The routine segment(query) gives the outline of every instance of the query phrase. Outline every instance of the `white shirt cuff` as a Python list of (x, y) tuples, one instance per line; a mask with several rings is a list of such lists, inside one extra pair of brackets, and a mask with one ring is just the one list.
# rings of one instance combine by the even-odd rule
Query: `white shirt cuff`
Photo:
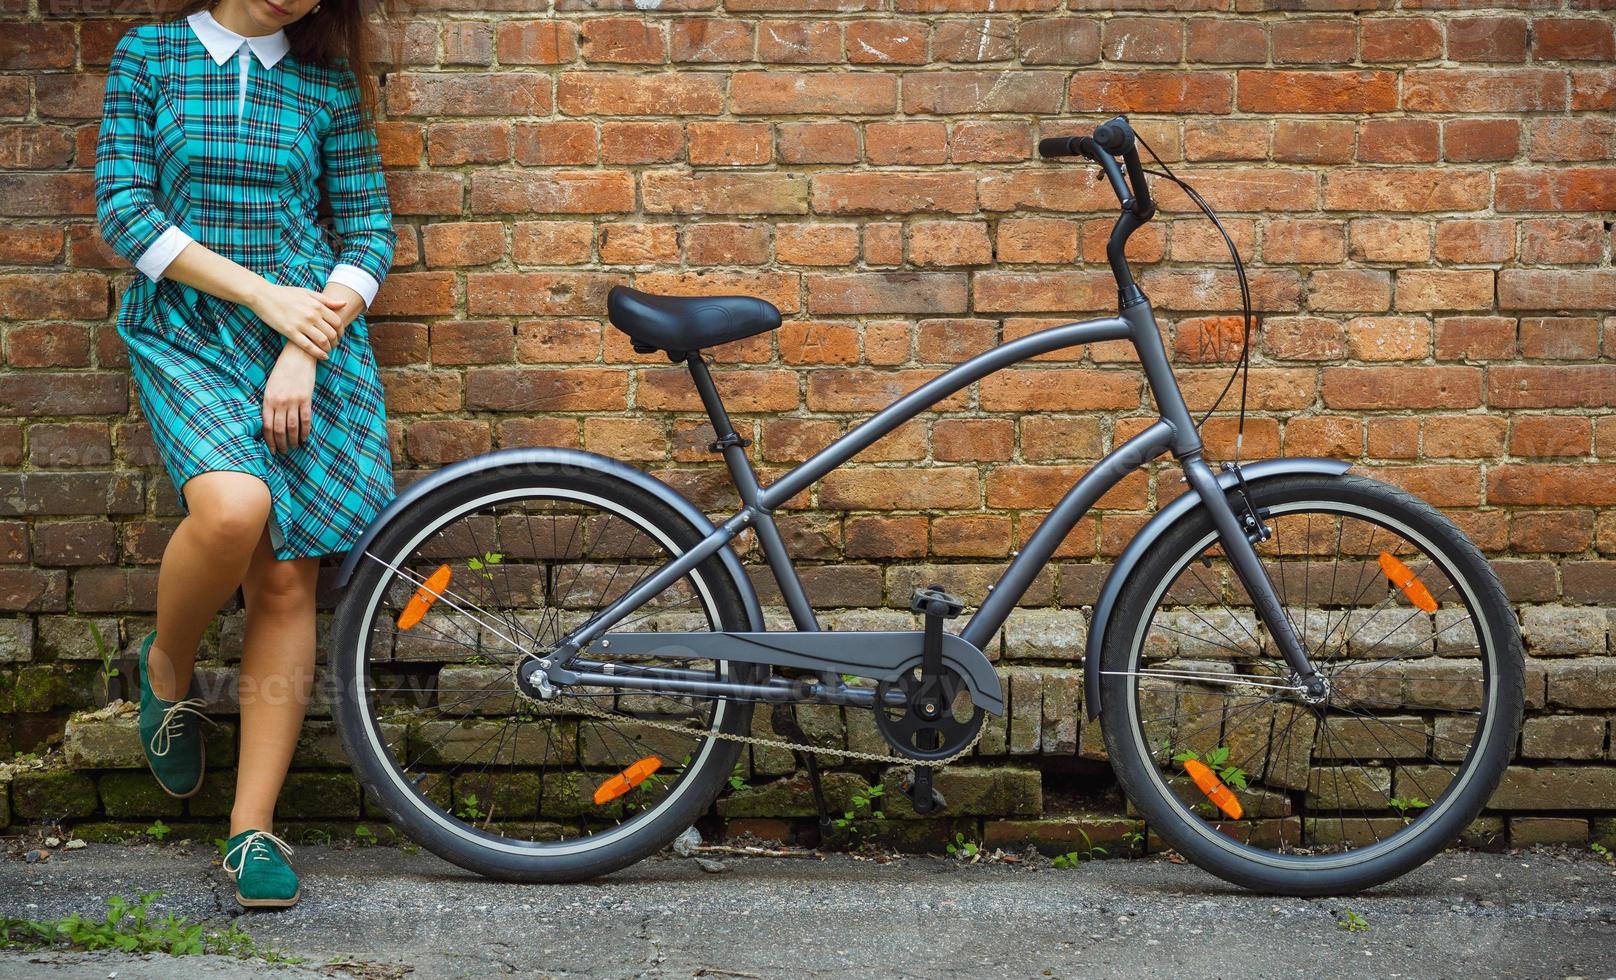
[(159, 237), (136, 261), (136, 268), (154, 282), (162, 278), (164, 272), (171, 263), (194, 239), (177, 226), (170, 226)]
[(339, 283), (351, 288), (361, 296), (367, 309), (372, 303), (379, 288), (380, 284), (372, 275), (357, 266), (345, 263), (340, 263), (334, 266), (326, 283)]

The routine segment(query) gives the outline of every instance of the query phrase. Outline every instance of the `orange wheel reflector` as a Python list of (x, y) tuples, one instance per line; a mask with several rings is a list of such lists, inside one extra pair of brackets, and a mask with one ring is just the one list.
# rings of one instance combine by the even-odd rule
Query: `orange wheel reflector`
[(451, 576), (450, 567), (446, 564), (441, 566), (428, 577), (409, 600), (397, 619), (397, 626), (401, 629), (410, 629), (420, 621), (448, 584)]
[(1429, 591), (1407, 565), (1389, 553), (1382, 551), (1379, 555), (1379, 565), (1392, 584), (1397, 588), (1418, 608), (1427, 613), (1435, 612), (1438, 607), (1438, 603)]
[(1237, 797), (1219, 778), (1209, 767), (1197, 760), (1190, 759), (1183, 762), (1185, 769), (1200, 790), (1229, 818), (1237, 820), (1243, 816), (1243, 809)]
[(649, 756), (636, 761), (619, 773), (607, 779), (594, 791), (593, 800), (596, 805), (603, 805), (625, 794), (640, 784), (658, 770), (662, 764), (657, 756)]

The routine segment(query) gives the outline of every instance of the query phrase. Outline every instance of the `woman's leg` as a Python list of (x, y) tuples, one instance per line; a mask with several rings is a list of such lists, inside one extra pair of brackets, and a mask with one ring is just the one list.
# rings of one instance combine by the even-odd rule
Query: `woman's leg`
[(169, 540), (159, 570), (157, 602), (157, 634), (148, 657), (148, 675), (154, 694), (169, 701), (185, 698), (202, 635), (217, 612), (242, 581), (271, 509), (267, 484), (251, 474), (231, 471), (208, 471), (187, 480), (183, 489), (188, 511)]
[(246, 618), (239, 686), (241, 707), (240, 745), (235, 800), (231, 816), (231, 837), (247, 829), (272, 831), (274, 808), (292, 758), (311, 691), (315, 656), (315, 595), (320, 558), (276, 560), (266, 526), (241, 586), (245, 597)]

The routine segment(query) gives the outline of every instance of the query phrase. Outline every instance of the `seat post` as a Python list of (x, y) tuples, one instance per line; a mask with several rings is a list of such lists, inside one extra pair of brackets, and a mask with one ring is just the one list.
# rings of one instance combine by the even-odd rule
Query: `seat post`
[[(747, 512), (752, 514), (752, 526), (797, 629), (804, 632), (818, 632), (819, 625), (771, 513), (759, 505), (761, 486), (745, 450), (752, 442), (736, 432), (722, 403), (711, 375), (698, 350), (685, 354), (685, 361), (717, 437), (710, 447), (714, 452), (722, 452), (733, 482)], [(839, 679), (832, 673), (825, 673), (821, 679), (832, 686)]]

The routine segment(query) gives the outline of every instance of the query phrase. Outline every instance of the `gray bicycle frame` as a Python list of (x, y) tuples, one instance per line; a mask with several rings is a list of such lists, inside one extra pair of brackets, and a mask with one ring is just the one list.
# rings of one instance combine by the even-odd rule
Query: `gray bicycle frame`
[[(1233, 567), (1288, 665), (1304, 683), (1318, 679), (1235, 511), (1203, 455), (1202, 441), (1178, 386), (1149, 303), (1141, 296), (1113, 317), (1056, 326), (1005, 343), (955, 366), (878, 412), (766, 487), (761, 485), (698, 351), (683, 354), (743, 507), (699, 543), (632, 588), (560, 642), (542, 664), (560, 678), (581, 649), (713, 555), (747, 527), (752, 527), (798, 632), (819, 632), (818, 622), (772, 515), (776, 509), (891, 431), (969, 385), (1008, 366), (1053, 351), (1101, 341), (1128, 340), (1135, 347), (1160, 416), (1155, 423), (1107, 455), (1066, 492), (1023, 546), (959, 635), (979, 650), (985, 647), (1078, 520), (1111, 488), (1138, 468), (1169, 451), (1181, 463), (1187, 483), (1207, 509)], [(615, 683), (608, 677), (590, 672), (588, 683)]]

